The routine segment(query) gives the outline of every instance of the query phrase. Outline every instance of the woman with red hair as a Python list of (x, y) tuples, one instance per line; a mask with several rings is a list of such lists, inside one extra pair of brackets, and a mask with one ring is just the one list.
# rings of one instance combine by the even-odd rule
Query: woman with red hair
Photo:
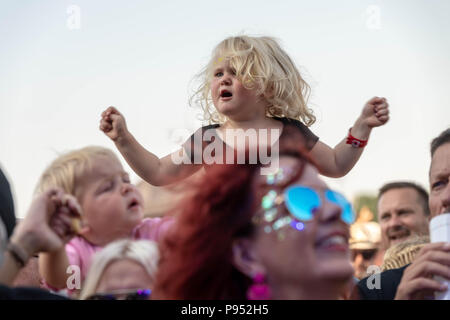
[(351, 280), (353, 273), (348, 247), (349, 225), (353, 220), (353, 212), (349, 203), (342, 195), (329, 189), (319, 177), (317, 170), (292, 141), (294, 137), (280, 140), (279, 166), (274, 175), (260, 175), (262, 166), (257, 164), (213, 165), (208, 168), (204, 176), (180, 204), (182, 210), (171, 232), (166, 236), (161, 248), (161, 262), (156, 278), (153, 298), (160, 299), (337, 299)]

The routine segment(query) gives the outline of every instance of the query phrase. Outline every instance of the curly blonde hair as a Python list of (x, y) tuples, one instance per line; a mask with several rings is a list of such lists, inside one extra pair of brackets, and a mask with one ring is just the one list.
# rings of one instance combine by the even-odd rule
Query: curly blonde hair
[(190, 99), (190, 105), (198, 104), (202, 107), (204, 114), (204, 119), (212, 123), (223, 123), (227, 119), (214, 108), (211, 95), (211, 82), (215, 66), (219, 60), (225, 59), (229, 62), (231, 67), (235, 69), (238, 80), (248, 89), (256, 89), (258, 94), (263, 94), (267, 102), (266, 115), (270, 117), (286, 117), (301, 121), (308, 126), (312, 125), (316, 120), (312, 110), (308, 108), (307, 103), (310, 93), (310, 87), (302, 77), (295, 64), (274, 38), (265, 36), (255, 37), (243, 35), (227, 38), (218, 44), (213, 51), (211, 60), (197, 76), (201, 83)]
[(417, 236), (397, 244), (388, 249), (385, 253), (384, 258), (383, 264), (380, 269), (383, 271), (399, 268), (411, 263), (412, 263), (419, 252), (430, 240), (428, 236)]

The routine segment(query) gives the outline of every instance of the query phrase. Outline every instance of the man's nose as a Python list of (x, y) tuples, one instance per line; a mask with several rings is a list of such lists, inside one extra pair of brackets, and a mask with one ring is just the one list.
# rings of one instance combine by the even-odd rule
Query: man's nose
[(401, 220), (396, 214), (393, 214), (391, 218), (387, 224), (387, 227), (390, 228), (394, 228), (398, 227), (402, 225)]

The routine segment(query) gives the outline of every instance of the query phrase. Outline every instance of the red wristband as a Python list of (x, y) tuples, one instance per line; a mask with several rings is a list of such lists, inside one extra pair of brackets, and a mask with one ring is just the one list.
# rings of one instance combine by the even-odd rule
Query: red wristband
[(362, 148), (366, 146), (368, 141), (369, 140), (361, 140), (356, 138), (351, 135), (351, 129), (353, 128), (350, 128), (348, 134), (347, 138), (346, 143), (352, 145), (352, 147), (357, 148)]

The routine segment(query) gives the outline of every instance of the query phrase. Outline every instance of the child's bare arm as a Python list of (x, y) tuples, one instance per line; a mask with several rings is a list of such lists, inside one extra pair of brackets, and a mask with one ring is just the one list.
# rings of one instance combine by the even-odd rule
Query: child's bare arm
[(69, 266), (69, 261), (64, 247), (56, 251), (45, 253), (39, 254), (39, 271), (42, 278), (44, 278), (46, 283), (52, 287), (60, 289), (66, 288), (66, 284), (69, 274), (66, 272)]
[[(324, 143), (318, 141), (311, 151), (311, 156), (316, 163), (320, 173), (326, 176), (337, 178), (346, 175), (354, 166), (359, 159), (362, 153), (364, 148), (356, 148), (347, 143), (345, 138), (333, 149)], [(367, 102), (360, 117), (356, 121), (351, 130), (351, 134), (356, 138), (362, 140), (367, 140), (371, 132), (372, 128), (385, 124), (389, 119), (389, 115), (388, 104), (385, 98), (374, 97)]]
[(102, 117), (100, 125), (100, 129), (114, 142), (117, 148), (130, 166), (140, 177), (149, 183), (156, 186), (165, 185), (178, 181), (192, 174), (202, 166), (189, 164), (176, 164), (173, 160), (181, 151), (181, 150), (160, 159), (155, 155), (144, 148), (127, 129), (125, 120), (122, 114), (114, 107), (110, 107), (102, 113)]

